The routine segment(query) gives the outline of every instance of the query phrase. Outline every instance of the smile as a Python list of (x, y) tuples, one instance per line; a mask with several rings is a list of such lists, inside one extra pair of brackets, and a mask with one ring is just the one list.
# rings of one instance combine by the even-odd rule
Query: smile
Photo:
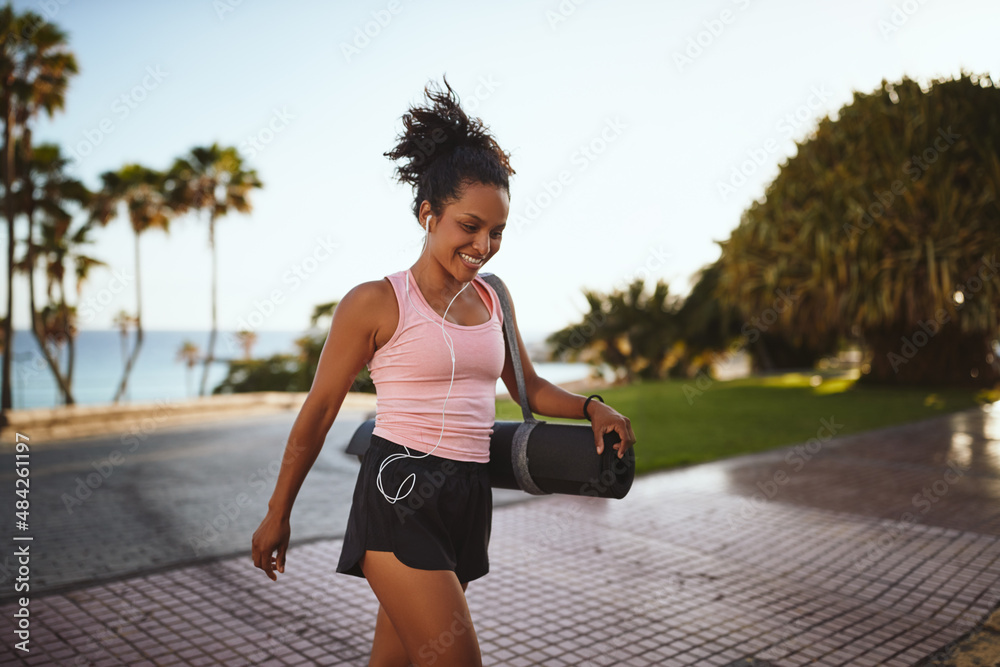
[(483, 262), (485, 258), (479, 258), (477, 259), (463, 253), (458, 253), (461, 258), (466, 262), (475, 266), (480, 266)]

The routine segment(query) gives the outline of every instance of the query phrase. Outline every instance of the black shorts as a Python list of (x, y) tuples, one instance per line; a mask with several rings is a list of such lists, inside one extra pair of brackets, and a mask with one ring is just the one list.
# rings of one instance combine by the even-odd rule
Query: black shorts
[[(364, 578), (359, 562), (366, 550), (393, 552), (400, 561), (410, 567), (426, 570), (453, 570), (461, 583), (483, 577), (489, 570), (487, 549), (490, 537), (492, 513), (492, 492), (487, 463), (469, 462), (429, 455), (418, 458), (397, 458), (386, 465), (381, 475), (383, 490), (391, 497), (400, 495), (413, 485), (409, 493), (394, 503), (388, 502), (376, 484), (381, 462), (390, 454), (407, 451), (403, 446), (373, 434), (370, 445), (363, 457), (357, 479), (337, 572)], [(415, 480), (400, 488), (411, 472), (416, 474)], [(411, 454), (423, 454), (411, 448)]]

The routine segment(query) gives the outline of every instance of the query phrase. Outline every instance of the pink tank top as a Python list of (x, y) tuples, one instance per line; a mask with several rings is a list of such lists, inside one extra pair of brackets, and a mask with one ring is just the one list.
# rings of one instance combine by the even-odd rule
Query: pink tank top
[[(465, 326), (445, 321), (444, 329), (451, 339), (455, 357), (454, 382), (448, 395), (452, 377), (451, 353), (441, 329), (442, 317), (429, 306), (408, 269), (387, 276), (395, 292), (399, 315), (396, 331), (387, 343), (376, 351), (367, 365), (376, 388), (376, 414), (374, 434), (419, 452), (430, 452), (440, 442), (432, 455), (464, 461), (488, 462), (491, 437), (495, 420), (496, 383), (503, 369), (506, 348), (502, 328), (502, 314), (498, 297), (492, 287), (477, 275), (467, 290), (475, 288), (491, 313), (490, 320), (479, 325)], [(444, 433), (441, 437), (443, 409)], [(409, 299), (405, 289), (409, 281)]]

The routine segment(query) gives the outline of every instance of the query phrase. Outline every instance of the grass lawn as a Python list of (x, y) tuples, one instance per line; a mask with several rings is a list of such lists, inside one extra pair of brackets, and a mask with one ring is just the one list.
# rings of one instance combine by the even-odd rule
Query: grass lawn
[[(809, 375), (791, 373), (779, 376), (707, 382), (698, 387), (693, 380), (669, 380), (642, 383), (600, 391), (602, 397), (617, 410), (630, 418), (637, 440), (635, 447), (637, 473), (701, 462), (803, 442), (817, 435), (822, 419), (838, 424), (837, 436), (918, 420), (971, 407), (1000, 399), (1000, 393), (958, 389), (892, 388), (860, 387), (851, 379), (826, 379), (812, 387)], [(510, 400), (497, 400), (497, 420), (521, 420), (520, 408)], [(536, 416), (547, 421), (577, 421)]]

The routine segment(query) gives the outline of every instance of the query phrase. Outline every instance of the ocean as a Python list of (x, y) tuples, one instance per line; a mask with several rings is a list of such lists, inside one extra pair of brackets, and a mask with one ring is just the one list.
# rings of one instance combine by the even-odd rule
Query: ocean
[[(206, 351), (209, 338), (209, 331), (144, 331), (144, 341), (130, 376), (127, 393), (122, 402), (149, 402), (197, 397), (203, 366), (199, 364), (190, 369), (176, 357), (183, 343), (189, 341)], [(72, 389), (76, 405), (110, 404), (121, 380), (126, 358), (120, 333), (116, 330), (88, 330), (79, 332), (76, 342)], [(47, 408), (62, 404), (58, 386), (32, 333), (27, 330), (15, 330), (11, 384), (14, 409)], [(296, 353), (294, 340), (304, 335), (304, 330), (290, 331), (256, 331), (258, 338), (252, 349), (253, 358), (265, 358), (276, 353)], [(590, 366), (582, 363), (532, 362), (537, 373), (555, 384), (585, 378), (590, 374)], [(217, 334), (214, 357), (227, 359), (242, 357), (242, 351), (235, 344), (235, 332), (221, 331)], [(227, 376), (228, 364), (216, 362), (209, 371), (207, 394)], [(522, 330), (528, 350), (540, 348), (543, 336), (532, 337)], [(66, 368), (67, 348), (60, 349), (62, 369)], [(128, 337), (129, 352), (134, 341), (134, 331)], [(507, 388), (498, 380), (498, 391), (505, 392)]]

